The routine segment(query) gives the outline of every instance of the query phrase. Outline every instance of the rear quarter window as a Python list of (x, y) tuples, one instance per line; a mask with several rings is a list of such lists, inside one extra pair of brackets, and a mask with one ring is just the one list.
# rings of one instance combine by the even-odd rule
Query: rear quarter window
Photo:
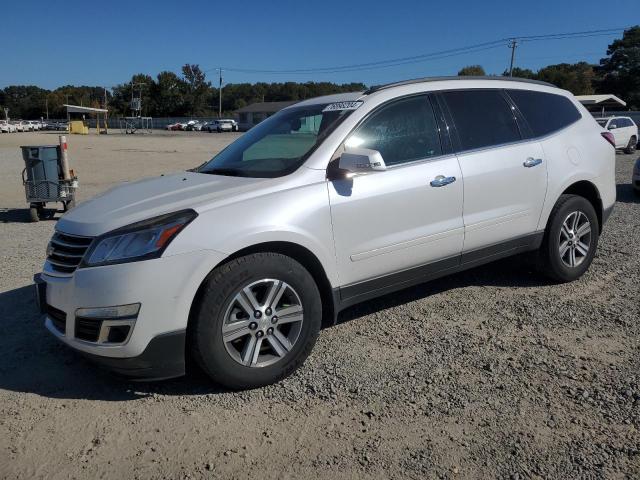
[(560, 130), (572, 124), (581, 118), (581, 114), (572, 102), (564, 96), (542, 92), (523, 90), (507, 90), (508, 94), (519, 109), (536, 137), (543, 136)]

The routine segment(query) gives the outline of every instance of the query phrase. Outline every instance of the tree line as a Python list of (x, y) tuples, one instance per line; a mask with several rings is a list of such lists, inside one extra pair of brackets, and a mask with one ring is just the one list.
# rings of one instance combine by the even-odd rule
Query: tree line
[[(635, 26), (625, 31), (622, 38), (614, 40), (608, 47), (606, 57), (601, 59), (597, 65), (593, 65), (586, 62), (580, 62), (572, 64), (564, 63), (547, 66), (536, 71), (514, 67), (512, 73), (513, 77), (517, 77), (544, 81), (570, 91), (575, 95), (606, 94), (613, 94), (627, 102), (627, 107), (632, 110), (640, 110), (640, 26)], [(470, 65), (460, 70), (457, 75), (486, 75), (481, 65)], [(507, 77), (510, 72), (506, 71), (501, 74)]]
[[(131, 114), (131, 99), (140, 96), (142, 100), (142, 115), (155, 117), (176, 116), (213, 116), (217, 115), (220, 96), (219, 89), (207, 80), (206, 73), (197, 65), (187, 64), (182, 67), (180, 74), (169, 71), (161, 72), (154, 77), (141, 73), (132, 76), (131, 80), (109, 89), (99, 86), (80, 86), (66, 85), (53, 90), (42, 89), (36, 86), (9, 86), (0, 90), (0, 107), (9, 108), (9, 117), (14, 118), (34, 119), (42, 117), (63, 118), (66, 114), (63, 103), (102, 108), (107, 105), (111, 116)], [(630, 109), (640, 109), (640, 26), (635, 26), (625, 31), (621, 39), (614, 40), (608, 47), (605, 57), (596, 66), (585, 62), (552, 64), (536, 71), (515, 67), (512, 72), (514, 77), (528, 78), (545, 81), (578, 95), (601, 93), (613, 94), (625, 100)], [(254, 102), (300, 100), (328, 94), (363, 90), (367, 88), (363, 83), (295, 82), (269, 83), (259, 82), (254, 84), (244, 83), (222, 85), (222, 110), (227, 114)], [(460, 70), (457, 75), (486, 75), (481, 65), (471, 65)]]

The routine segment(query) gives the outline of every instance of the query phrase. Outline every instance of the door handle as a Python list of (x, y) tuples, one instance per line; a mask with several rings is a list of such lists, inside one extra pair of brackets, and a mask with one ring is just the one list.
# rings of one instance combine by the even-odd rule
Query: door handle
[(523, 162), (523, 166), (529, 168), (536, 166), (542, 163), (542, 159), (539, 158), (535, 159), (533, 157), (529, 157)]
[(442, 187), (447, 185), (456, 181), (456, 177), (452, 176), (448, 177), (446, 177), (442, 175), (438, 175), (429, 183), (433, 187)]

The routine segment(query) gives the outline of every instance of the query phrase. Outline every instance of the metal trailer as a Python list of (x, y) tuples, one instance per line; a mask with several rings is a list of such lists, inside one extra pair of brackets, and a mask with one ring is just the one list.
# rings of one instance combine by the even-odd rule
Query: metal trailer
[(25, 167), (22, 172), (22, 179), (25, 190), (26, 201), (30, 204), (30, 215), (31, 221), (36, 222), (44, 216), (46, 203), (55, 202), (62, 202), (64, 212), (75, 206), (75, 193), (78, 185), (77, 178), (69, 168), (66, 151), (67, 147), (65, 136), (60, 136), (60, 145), (32, 146), (21, 146)]

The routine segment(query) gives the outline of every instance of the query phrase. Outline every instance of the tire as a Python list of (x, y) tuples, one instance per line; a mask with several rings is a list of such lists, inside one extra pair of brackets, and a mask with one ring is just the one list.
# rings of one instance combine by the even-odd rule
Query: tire
[(40, 220), (39, 213), (39, 209), (36, 207), (31, 206), (29, 210), (30, 221), (33, 222), (37, 222)]
[[(597, 215), (592, 204), (586, 198), (576, 195), (561, 195), (551, 212), (541, 247), (539, 253), (542, 272), (554, 280), (563, 283), (575, 280), (582, 276), (590, 266), (596, 251), (599, 237), (599, 227)], [(574, 228), (562, 230), (565, 223)], [(578, 217), (578, 224), (576, 228), (573, 222)], [(565, 253), (561, 256), (561, 248), (566, 248)]]
[(74, 199), (64, 202), (63, 203), (63, 211), (66, 212), (75, 207), (75, 199)]
[[(307, 270), (292, 258), (276, 253), (257, 253), (234, 259), (212, 271), (197, 301), (188, 331), (190, 350), (197, 363), (216, 382), (232, 389), (250, 389), (274, 383), (288, 376), (301, 366), (310, 353), (317, 339), (321, 325), (322, 305), (317, 285)], [(261, 310), (251, 316), (248, 300), (244, 293), (248, 289)], [(275, 303), (270, 304), (267, 300), (271, 291), (275, 292)], [(291, 313), (281, 313), (282, 317), (274, 320), (275, 314), (286, 309)], [(223, 327), (227, 330), (223, 336)]]
[(636, 150), (637, 144), (637, 138), (633, 135), (630, 139), (628, 144), (624, 151), (627, 154), (632, 154)]

